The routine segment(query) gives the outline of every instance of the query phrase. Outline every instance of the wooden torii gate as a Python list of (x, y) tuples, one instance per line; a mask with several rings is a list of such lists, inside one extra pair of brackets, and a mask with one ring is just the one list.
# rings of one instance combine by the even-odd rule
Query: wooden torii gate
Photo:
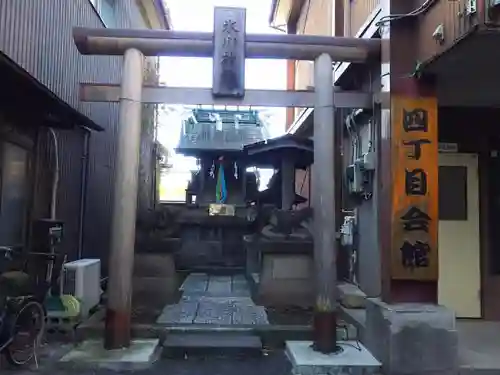
[[(122, 84), (81, 84), (81, 100), (89, 102), (119, 102), (118, 138), (115, 175), (106, 323), (105, 347), (111, 350), (130, 345), (131, 317), (131, 296), (134, 250), (142, 103), (198, 105), (225, 105), (287, 107), (314, 107), (314, 143), (315, 159), (312, 177), (312, 202), (314, 209), (314, 256), (317, 276), (314, 328), (314, 342), (316, 350), (327, 353), (336, 352), (336, 281), (337, 231), (339, 227), (335, 213), (342, 207), (335, 207), (335, 180), (334, 159), (340, 157), (334, 147), (335, 141), (334, 122), (334, 108), (372, 108), (373, 93), (333, 91), (333, 62), (365, 62), (369, 58), (380, 53), (380, 40), (323, 36), (246, 34), (246, 9), (215, 7), (213, 33), (166, 31), (162, 30), (104, 29), (75, 28), (73, 33), (75, 44), (82, 55), (124, 55)], [(143, 87), (142, 77), (144, 56), (213, 57), (213, 89), (194, 88)], [(245, 62), (247, 58), (306, 60), (314, 62), (314, 91), (244, 90)]]

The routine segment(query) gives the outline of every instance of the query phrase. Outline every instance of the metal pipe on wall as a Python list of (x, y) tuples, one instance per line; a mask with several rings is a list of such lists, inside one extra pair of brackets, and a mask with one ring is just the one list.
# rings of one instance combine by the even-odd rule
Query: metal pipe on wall
[(131, 337), (131, 306), (135, 235), (135, 229), (137, 209), (138, 177), (140, 155), (142, 94), (144, 56), (138, 49), (129, 49), (124, 53), (119, 115), (118, 136), (115, 172), (110, 259), (107, 309), (106, 313), (104, 345), (106, 349), (116, 349), (130, 346)]
[(54, 163), (54, 167), (52, 184), (51, 189), (50, 217), (52, 220), (56, 220), (57, 210), (57, 205), (58, 191), (60, 175), (59, 148), (58, 138), (53, 128), (48, 127), (48, 130), (53, 142), (54, 152), (53, 151)]
[(83, 148), (82, 155), (81, 187), (80, 193), (79, 206), (78, 233), (78, 238), (77, 259), (81, 259), (83, 255), (84, 237), (85, 215), (85, 209), (86, 203), (88, 182), (89, 168), (90, 138), (91, 134), (90, 130), (86, 128), (82, 128), (84, 132)]
[(336, 291), (337, 275), (336, 268), (337, 246), (336, 232), (338, 227), (335, 211), (341, 207), (336, 207), (335, 200), (337, 186), (335, 182), (335, 156), (335, 117), (332, 60), (328, 54), (323, 54), (316, 59), (314, 66), (315, 97), (316, 101), (314, 108), (314, 152), (315, 158), (312, 173), (312, 195), (314, 218), (314, 258), (316, 270), (316, 296), (313, 329), (315, 350), (325, 353), (337, 352), (336, 333), (336, 322), (337, 304)]

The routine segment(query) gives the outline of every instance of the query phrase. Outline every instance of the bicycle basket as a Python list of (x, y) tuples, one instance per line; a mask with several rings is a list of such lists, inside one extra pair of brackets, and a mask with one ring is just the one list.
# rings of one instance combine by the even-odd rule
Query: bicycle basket
[(20, 271), (10, 271), (0, 274), (0, 296), (9, 297), (17, 297), (31, 295), (34, 293), (34, 288), (33, 283), (30, 277), (27, 273)]

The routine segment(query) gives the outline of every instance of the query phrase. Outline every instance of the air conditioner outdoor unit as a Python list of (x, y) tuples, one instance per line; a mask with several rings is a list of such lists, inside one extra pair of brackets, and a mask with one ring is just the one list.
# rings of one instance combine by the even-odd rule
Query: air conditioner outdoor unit
[(82, 259), (75, 261), (66, 263), (63, 267), (63, 293), (66, 294), (72, 295), (80, 301), (81, 305), (81, 315), (83, 318), (88, 317), (89, 311), (98, 305), (100, 301), (101, 290), (100, 286), (101, 272), (101, 263), (99, 259)]

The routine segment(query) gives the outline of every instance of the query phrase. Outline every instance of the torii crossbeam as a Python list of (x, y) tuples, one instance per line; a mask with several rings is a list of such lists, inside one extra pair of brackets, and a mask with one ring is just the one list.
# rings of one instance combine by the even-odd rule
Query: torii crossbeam
[[(216, 104), (285, 107), (314, 107), (314, 140), (315, 160), (312, 175), (312, 201), (314, 209), (314, 255), (317, 279), (314, 327), (314, 343), (317, 350), (327, 353), (336, 351), (336, 281), (337, 232), (339, 228), (335, 213), (342, 207), (335, 207), (335, 178), (334, 159), (340, 157), (335, 147), (335, 131), (334, 114), (336, 107), (351, 108), (372, 108), (373, 93), (339, 92), (333, 88), (333, 63), (346, 61), (361, 63), (380, 54), (380, 40), (283, 34), (276, 35), (246, 34), (246, 11), (240, 8), (215, 8), (213, 33), (142, 30), (95, 29), (75, 28), (73, 32), (75, 43), (80, 53), (88, 55), (124, 55), (124, 61), (121, 87), (117, 84), (81, 84), (81, 100), (99, 102), (120, 102), (116, 168), (106, 323), (105, 345), (109, 350), (130, 345), (132, 272), (133, 265), (142, 103), (199, 104)], [(153, 87), (142, 87), (143, 56), (169, 56), (212, 57), (214, 61), (214, 77), (212, 89)], [(244, 83), (245, 63), (246, 58), (288, 59), (314, 61), (314, 91), (245, 90)]]

